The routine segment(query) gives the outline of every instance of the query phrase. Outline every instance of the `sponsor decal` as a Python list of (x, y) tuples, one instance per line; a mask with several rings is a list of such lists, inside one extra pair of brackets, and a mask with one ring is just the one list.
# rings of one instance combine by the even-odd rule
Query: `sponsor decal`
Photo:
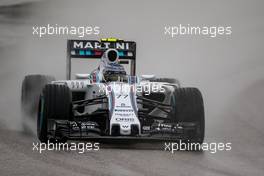
[(120, 125), (124, 128), (128, 128), (130, 126), (126, 125)]
[(142, 129), (146, 131), (149, 131), (150, 130), (150, 126), (143, 126)]
[[(117, 96), (118, 99), (122, 97), (124, 98), (122, 99), (125, 99), (129, 96), (127, 95), (128, 94), (124, 95), (121, 94)], [(121, 86), (121, 88), (122, 88), (122, 87)], [(122, 90), (121, 89), (121, 91), (122, 91)]]
[(98, 125), (96, 123), (92, 122), (82, 122), (79, 126), (76, 122), (72, 122), (71, 124), (71, 128), (74, 130), (79, 130), (81, 126), (81, 129), (93, 129)]
[(134, 118), (124, 118), (120, 117), (122, 118), (116, 118), (115, 120), (118, 122), (134, 122)]
[(130, 43), (126, 42), (114, 42), (116, 43), (110, 42), (105, 42), (101, 43), (96, 41), (95, 42), (87, 41), (74, 41), (73, 44), (73, 49), (99, 49), (103, 48), (107, 49), (112, 48), (125, 50), (129, 50), (130, 48)]
[(134, 110), (132, 109), (115, 109), (115, 112), (134, 112)]
[(125, 117), (132, 116), (134, 114), (132, 113), (115, 113), (116, 116), (121, 116)]
[(131, 108), (131, 106), (127, 106), (125, 103), (121, 103), (121, 104), (116, 106), (116, 107), (121, 108)]

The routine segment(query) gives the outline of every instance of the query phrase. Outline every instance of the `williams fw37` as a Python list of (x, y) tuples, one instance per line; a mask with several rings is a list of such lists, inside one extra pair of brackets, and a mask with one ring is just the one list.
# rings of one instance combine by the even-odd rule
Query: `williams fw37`
[[(204, 108), (202, 95), (197, 88), (185, 87), (181, 87), (178, 81), (172, 78), (159, 78), (153, 75), (146, 75), (136, 76), (136, 43), (132, 41), (125, 41), (112, 38), (97, 40), (67, 40), (67, 69), (66, 80), (55, 80), (54, 77), (45, 75), (27, 75), (23, 81), (22, 86), (22, 93), (21, 104), (24, 116), (24, 128), (28, 129), (27, 121), (37, 119), (37, 133), (38, 137), (41, 142), (47, 142), (48, 140), (61, 141), (80, 139), (108, 141), (173, 141), (179, 140), (198, 143), (202, 143), (204, 138)], [(75, 74), (75, 79), (71, 79), (72, 75), (72, 61), (78, 59), (89, 62), (98, 61), (98, 66), (93, 70), (80, 74)]]

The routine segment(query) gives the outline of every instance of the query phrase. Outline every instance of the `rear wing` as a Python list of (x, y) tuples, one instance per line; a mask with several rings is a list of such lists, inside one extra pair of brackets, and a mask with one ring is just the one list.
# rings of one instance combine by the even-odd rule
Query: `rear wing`
[(123, 63), (128, 63), (127, 59), (128, 60), (130, 60), (131, 66), (130, 73), (131, 75), (135, 75), (136, 67), (136, 42), (132, 41), (128, 41), (120, 40), (113, 38), (109, 38), (107, 39), (101, 39), (101, 41), (93, 40), (68, 40), (67, 43), (67, 52), (66, 75), (66, 79), (71, 79), (71, 60), (75, 58), (92, 59), (100, 59), (105, 51), (110, 48), (117, 49), (119, 54), (120, 61), (121, 65)]

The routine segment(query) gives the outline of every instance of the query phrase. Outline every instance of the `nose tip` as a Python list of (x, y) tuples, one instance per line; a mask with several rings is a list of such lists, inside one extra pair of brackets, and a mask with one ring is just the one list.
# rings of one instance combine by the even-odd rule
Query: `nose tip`
[(130, 125), (119, 125), (121, 126), (120, 131), (121, 134), (126, 135), (130, 135), (131, 131)]

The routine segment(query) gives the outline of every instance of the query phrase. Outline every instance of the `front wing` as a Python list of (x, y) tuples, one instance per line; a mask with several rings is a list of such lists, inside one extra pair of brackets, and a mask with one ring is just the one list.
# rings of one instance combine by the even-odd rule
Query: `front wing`
[[(139, 135), (133, 136), (111, 136), (101, 132), (93, 126), (89, 125), (85, 122), (80, 122), (80, 123), (76, 125), (76, 122), (74, 122), (63, 120), (50, 120), (50, 125), (52, 123), (53, 129), (48, 131), (48, 139), (55, 139), (57, 142), (63, 139), (70, 140), (79, 140), (96, 141), (104, 143), (131, 143), (154, 142), (158, 142), (167, 141), (165, 142), (174, 141), (181, 141), (179, 140), (185, 141), (192, 142), (191, 136), (195, 133), (197, 129), (197, 125), (191, 122), (185, 123), (181, 123), (176, 124), (172, 128), (168, 128), (168, 123), (165, 128), (160, 126), (159, 129), (143, 131), (143, 133)], [(81, 124), (83, 123), (86, 125)]]

